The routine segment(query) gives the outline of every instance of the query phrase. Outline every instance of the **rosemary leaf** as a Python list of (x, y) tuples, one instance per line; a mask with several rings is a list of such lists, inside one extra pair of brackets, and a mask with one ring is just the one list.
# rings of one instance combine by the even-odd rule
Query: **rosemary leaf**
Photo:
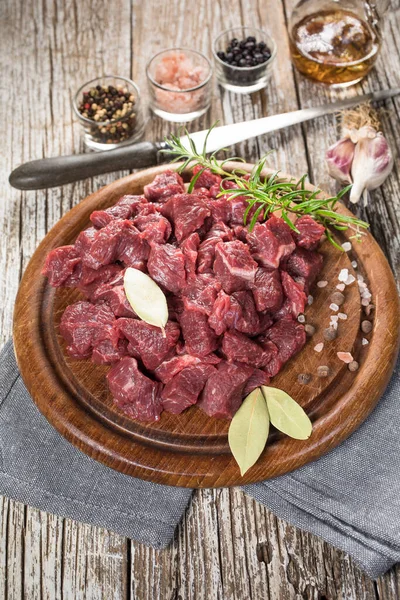
[(263, 180), (262, 174), (266, 164), (267, 156), (262, 157), (252, 170), (248, 179), (244, 179), (244, 175), (249, 175), (246, 171), (238, 168), (231, 172), (225, 171), (225, 166), (228, 161), (242, 161), (243, 159), (236, 157), (226, 159), (221, 162), (217, 160), (215, 153), (207, 157), (206, 150), (208, 137), (217, 123), (215, 123), (208, 132), (201, 152), (198, 151), (195, 144), (185, 129), (189, 144), (189, 149), (184, 146), (179, 136), (171, 135), (166, 141), (169, 148), (161, 151), (173, 157), (172, 162), (183, 161), (179, 168), (180, 173), (190, 165), (202, 167), (192, 180), (189, 188), (189, 192), (193, 190), (196, 182), (205, 169), (209, 169), (214, 173), (235, 184), (235, 189), (225, 190), (221, 184), (218, 197), (227, 196), (227, 201), (239, 197), (244, 197), (248, 203), (244, 216), (244, 224), (247, 224), (248, 217), (251, 209), (256, 208), (248, 228), (253, 229), (259, 215), (263, 214), (264, 218), (276, 211), (281, 211), (282, 218), (292, 230), (297, 230), (291, 221), (289, 213), (298, 217), (309, 215), (324, 226), (327, 238), (338, 249), (343, 250), (335, 241), (329, 227), (342, 231), (350, 229), (354, 232), (353, 237), (360, 241), (365, 229), (369, 227), (367, 223), (355, 217), (343, 215), (335, 211), (335, 206), (344, 195), (350, 190), (352, 186), (346, 186), (336, 196), (329, 198), (318, 197), (322, 190), (315, 188), (310, 190), (306, 188), (306, 173), (298, 180), (292, 179), (288, 181), (279, 179), (280, 171), (276, 171)]

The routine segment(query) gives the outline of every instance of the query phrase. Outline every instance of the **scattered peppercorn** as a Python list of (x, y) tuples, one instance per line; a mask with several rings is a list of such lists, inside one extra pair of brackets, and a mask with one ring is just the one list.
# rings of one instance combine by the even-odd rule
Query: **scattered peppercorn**
[(329, 327), (324, 330), (323, 335), (324, 339), (328, 341), (332, 341), (332, 340), (336, 339), (336, 338), (338, 334), (337, 330), (333, 327)]
[(136, 115), (133, 111), (136, 100), (135, 96), (127, 88), (120, 85), (115, 86), (109, 85), (98, 85), (83, 93), (82, 100), (78, 108), (80, 114), (87, 119), (94, 121), (93, 125), (88, 127), (88, 132), (96, 142), (106, 144), (112, 144), (119, 143), (130, 138), (133, 134), (137, 123)]
[(231, 40), (225, 50), (217, 52), (217, 55), (220, 60), (228, 64), (236, 67), (247, 68), (256, 66), (267, 62), (271, 57), (271, 51), (263, 41), (258, 42), (254, 36), (248, 36), (247, 38), (240, 41), (235, 38)]
[(367, 320), (363, 320), (361, 324), (361, 330), (365, 333), (367, 334), (371, 332), (373, 327), (371, 322)]
[(339, 306), (340, 306), (344, 303), (345, 299), (345, 296), (339, 291), (335, 291), (337, 292), (332, 293), (331, 297), (330, 297), (332, 302)]
[(297, 379), (300, 384), (304, 385), (308, 384), (311, 380), (311, 374), (307, 373), (302, 373), (298, 375)]
[(357, 371), (359, 367), (359, 363), (358, 362), (353, 360), (353, 361), (348, 364), (348, 369), (352, 372), (353, 372)]
[(312, 336), (314, 335), (316, 330), (314, 326), (310, 324), (306, 324), (304, 328), (307, 335), (311, 337)]
[(324, 365), (323, 366), (319, 366), (317, 369), (317, 373), (318, 377), (323, 378), (325, 378), (329, 376), (331, 372), (330, 368), (328, 366)]

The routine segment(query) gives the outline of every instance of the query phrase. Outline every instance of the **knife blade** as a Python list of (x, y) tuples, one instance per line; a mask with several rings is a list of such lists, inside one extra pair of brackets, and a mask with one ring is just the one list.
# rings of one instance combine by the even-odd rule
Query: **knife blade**
[[(148, 167), (168, 159), (168, 155), (159, 151), (168, 149), (166, 142), (142, 142), (107, 151), (41, 159), (28, 162), (14, 169), (9, 177), (10, 184), (17, 189), (26, 190), (41, 189), (55, 187), (100, 174), (127, 169)], [(400, 94), (400, 87), (352, 97), (335, 103), (330, 103), (317, 107), (298, 110), (244, 122), (215, 127), (207, 138), (206, 153), (214, 152), (249, 139), (341, 110), (368, 101), (380, 101)], [(208, 130), (189, 134), (198, 150), (202, 151)], [(190, 149), (187, 135), (181, 137), (181, 141), (185, 148)]]
[[(357, 96), (334, 103), (322, 105), (318, 107), (303, 109), (248, 121), (217, 127), (213, 129), (207, 139), (206, 153), (214, 152), (257, 136), (265, 134), (322, 116), (336, 112), (355, 105), (370, 101), (380, 101), (394, 96), (400, 94), (400, 88), (370, 93), (361, 96)], [(208, 131), (204, 130), (189, 135), (198, 150), (202, 150)], [(187, 136), (181, 136), (181, 142), (185, 148), (189, 149), (189, 144)]]

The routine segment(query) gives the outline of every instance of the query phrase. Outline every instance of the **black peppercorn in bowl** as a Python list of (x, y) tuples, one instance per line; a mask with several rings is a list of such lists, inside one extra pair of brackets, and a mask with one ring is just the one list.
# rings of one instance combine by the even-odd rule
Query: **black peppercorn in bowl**
[(84, 141), (87, 147), (96, 150), (107, 150), (135, 142), (143, 135), (144, 126), (140, 103), (140, 92), (138, 86), (131, 80), (123, 77), (108, 75), (91, 80), (80, 87), (73, 99), (73, 108), (84, 130)]
[(272, 65), (276, 55), (276, 45), (272, 37), (264, 31), (251, 27), (236, 27), (223, 31), (213, 42), (213, 52), (216, 76), (219, 84), (227, 90), (242, 94), (255, 92), (265, 87), (272, 71)]

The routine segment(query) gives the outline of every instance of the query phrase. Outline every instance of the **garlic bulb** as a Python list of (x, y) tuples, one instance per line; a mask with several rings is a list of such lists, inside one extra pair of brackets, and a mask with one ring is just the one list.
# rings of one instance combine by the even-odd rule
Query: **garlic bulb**
[(371, 138), (371, 130), (366, 136), (360, 138), (355, 147), (354, 158), (351, 169), (351, 174), (353, 181), (353, 185), (350, 194), (350, 202), (356, 203), (361, 199), (361, 195), (367, 203), (368, 196), (367, 192), (378, 188), (385, 180), (391, 171), (394, 163), (392, 153), (386, 139), (381, 132), (375, 132), (375, 136)]
[(326, 153), (326, 159), (329, 175), (343, 184), (348, 184), (352, 182), (351, 177), (351, 169), (355, 151), (355, 143), (349, 138), (343, 138), (331, 146)]
[(355, 109), (345, 112), (342, 116), (342, 122), (344, 137), (329, 148), (326, 154), (326, 160), (329, 174), (342, 184), (352, 183), (352, 188), (350, 194), (350, 202), (357, 203), (362, 195), (367, 203), (368, 191), (376, 189), (383, 183), (393, 168), (393, 157), (386, 138), (377, 130), (380, 126), (377, 112), (369, 105), (361, 105)]

